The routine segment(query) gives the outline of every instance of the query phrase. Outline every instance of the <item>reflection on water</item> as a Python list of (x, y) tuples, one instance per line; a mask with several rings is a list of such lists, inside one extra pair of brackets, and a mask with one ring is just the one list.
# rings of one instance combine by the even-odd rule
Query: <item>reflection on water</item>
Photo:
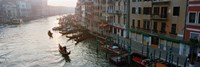
[[(114, 66), (110, 64), (109, 63), (105, 58), (105, 53), (103, 52), (99, 52), (98, 56), (96, 52), (96, 48), (95, 41), (93, 40), (87, 40), (78, 44), (79, 45), (75, 45), (74, 46), (75, 42), (71, 40), (69, 42), (68, 39), (64, 36), (63, 36), (56, 31), (53, 31), (53, 38), (49, 39), (47, 33), (49, 29), (50, 31), (53, 27), (57, 26), (58, 21), (55, 19), (59, 17), (60, 16), (55, 16), (51, 17), (35, 20), (19, 25), (14, 25), (0, 26), (0, 67), (50, 67), (60, 67), (64, 66), (65, 67), (110, 67)], [(70, 52), (71, 50), (71, 54), (68, 56), (70, 57), (63, 58), (58, 51), (58, 46), (59, 42), (62, 46), (65, 45)]]

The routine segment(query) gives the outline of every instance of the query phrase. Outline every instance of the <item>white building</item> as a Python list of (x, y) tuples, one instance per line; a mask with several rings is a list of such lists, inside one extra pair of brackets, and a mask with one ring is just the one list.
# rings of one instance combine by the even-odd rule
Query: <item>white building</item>
[(31, 10), (31, 5), (27, 2), (29, 1), (20, 0), (16, 2), (18, 12), (18, 16), (21, 18), (25, 18), (30, 16)]
[(2, 4), (3, 12), (4, 17), (8, 19), (17, 18), (17, 5), (14, 4), (16, 3), (10, 2), (5, 2)]

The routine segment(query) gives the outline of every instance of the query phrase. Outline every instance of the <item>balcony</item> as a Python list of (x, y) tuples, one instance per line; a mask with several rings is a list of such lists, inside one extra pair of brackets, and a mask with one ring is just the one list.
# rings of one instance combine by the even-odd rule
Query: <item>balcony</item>
[(122, 14), (123, 13), (124, 14), (128, 14), (128, 11), (127, 10), (123, 10)]
[(110, 14), (114, 14), (115, 13), (114, 10), (108, 10), (107, 13)]
[(155, 5), (161, 5), (168, 4), (169, 5), (171, 1), (169, 0), (153, 0), (152, 4)]
[(152, 15), (152, 20), (164, 20), (162, 21), (168, 20), (168, 19), (167, 15)]
[(114, 5), (116, 1), (114, 0), (108, 0), (108, 3), (106, 4), (110, 5)]
[(114, 13), (118, 15), (122, 14), (122, 11), (118, 10), (114, 10), (116, 11)]

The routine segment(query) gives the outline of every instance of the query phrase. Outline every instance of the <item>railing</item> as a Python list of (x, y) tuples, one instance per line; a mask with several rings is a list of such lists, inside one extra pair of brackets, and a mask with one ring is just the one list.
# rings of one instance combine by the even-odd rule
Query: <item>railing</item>
[(122, 11), (118, 10), (117, 10), (113, 13), (118, 14), (122, 14)]
[(153, 0), (153, 3), (161, 4), (162, 3), (170, 3), (170, 0)]
[(106, 12), (110, 14), (115, 13), (114, 10), (109, 10)]
[(127, 10), (123, 10), (122, 13), (124, 14), (128, 14), (128, 11)]
[(168, 19), (167, 15), (152, 15), (152, 19), (155, 20), (167, 20)]
[(153, 2), (164, 2), (169, 1), (171, 0), (153, 0)]

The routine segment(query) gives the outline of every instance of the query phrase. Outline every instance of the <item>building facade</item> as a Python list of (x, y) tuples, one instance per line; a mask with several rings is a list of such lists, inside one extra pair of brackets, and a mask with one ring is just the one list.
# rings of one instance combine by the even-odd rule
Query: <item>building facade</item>
[(128, 12), (127, 11), (127, 3), (126, 1), (128, 0), (104, 0), (104, 5), (102, 6), (104, 6), (102, 14), (103, 17), (101, 18), (105, 20), (102, 20), (108, 24), (107, 28), (107, 32), (111, 33), (112, 34), (117, 36), (126, 37), (128, 36), (127, 33), (128, 30), (127, 30), (126, 26), (128, 22), (127, 19)]
[(29, 0), (29, 1), (31, 4), (32, 14), (31, 12), (32, 16), (33, 17), (37, 18), (38, 17), (42, 17), (47, 16), (49, 12), (48, 11), (48, 6), (47, 8), (48, 4), (47, 6), (47, 0)]
[(31, 3), (30, 5), (29, 1), (24, 0), (20, 0), (16, 2), (17, 7), (18, 15), (20, 18), (24, 18), (24, 19), (30, 16), (31, 12)]
[(131, 32), (129, 36), (134, 40), (138, 42), (142, 43), (145, 45), (149, 45), (155, 48), (159, 48), (165, 50), (169, 50), (171, 47), (174, 53), (178, 53), (183, 56), (183, 52), (185, 56), (187, 56), (189, 52), (188, 46), (185, 46), (184, 43), (180, 42), (183, 40), (184, 32), (185, 18), (186, 14), (187, 2), (186, 0), (163, 0), (132, 0), (130, 10), (131, 8), (130, 25)]
[(12, 20), (13, 19), (20, 18), (21, 19), (25, 19), (31, 16), (31, 3), (30, 5), (29, 1), (25, 0), (13, 0), (15, 1), (11, 0), (2, 0), (1, 3), (1, 15), (4, 16), (0, 19), (2, 19), (2, 22), (8, 22)]
[[(196, 39), (199, 41), (200, 44), (200, 1), (198, 0), (189, 0), (188, 5), (188, 9), (187, 16), (186, 20), (187, 18), (186, 24), (185, 39), (186, 41), (190, 41), (191, 38)], [(200, 50), (199, 47), (197, 50), (195, 50), (197, 54)], [(200, 46), (198, 45), (197, 45), (198, 47)]]
[[(80, 15), (79, 20), (86, 22), (88, 22), (83, 24), (89, 28), (87, 29), (99, 29), (97, 30), (100, 34), (103, 30), (108, 32), (114, 35), (115, 35), (127, 38), (131, 39), (142, 44), (152, 46), (150, 47), (161, 49), (167, 51), (171, 49), (172, 49), (173, 53), (178, 53), (179, 55), (188, 56), (190, 46), (186, 43), (185, 43), (188, 38), (190, 37), (188, 33), (188, 30), (185, 32), (185, 25), (187, 14), (187, 0), (130, 0), (130, 4), (128, 4), (128, 0), (90, 0), (93, 2), (92, 6), (94, 6), (94, 2), (97, 2), (98, 6), (98, 10), (93, 8), (93, 11), (97, 10), (98, 15), (97, 14), (91, 14), (99, 17), (98, 22), (96, 18), (94, 22), (94, 16), (86, 17), (91, 13), (91, 9), (87, 9), (88, 6), (89, 8), (90, 3), (86, 4), (82, 4), (87, 0), (79, 0), (76, 10), (76, 14)], [(196, 19), (193, 23), (197, 23), (195, 24), (188, 24), (187, 22), (187, 29), (192, 29), (193, 30), (195, 29), (195, 34), (192, 33), (192, 35), (200, 37), (196, 33), (200, 33), (198, 31), (199, 27), (198, 24), (198, 20)], [(103, 28), (104, 30), (100, 27), (94, 25), (96, 25), (100, 24), (104, 23), (108, 24), (106, 30)], [(198, 18), (198, 11), (194, 12), (197, 19)], [(197, 6), (195, 1), (195, 10), (196, 9), (198, 5)], [(191, 9), (190, 7), (189, 10)], [(130, 9), (129, 11), (127, 10)], [(128, 30), (129, 32), (126, 31)]]
[(3, 15), (2, 13), (3, 17), (3, 22), (9, 22), (10, 20), (18, 17), (17, 10), (17, 4), (16, 6), (15, 1), (4, 1), (6, 0), (2, 1), (2, 11)]
[[(101, 39), (102, 38), (105, 39), (105, 37), (110, 35), (111, 39), (121, 47), (125, 49), (126, 49), (130, 48), (138, 52), (145, 50), (146, 56), (149, 56), (149, 52), (154, 53), (159, 52), (157, 51), (164, 52), (161, 54), (167, 57), (172, 54), (175, 56), (179, 57), (179, 59), (183, 60), (189, 56), (194, 53), (190, 53), (195, 50), (195, 54), (196, 54), (200, 51), (199, 47), (200, 47), (200, 12), (200, 1), (198, 0), (91, 0), (87, 3), (84, 3), (88, 0), (80, 0), (77, 4), (76, 10), (76, 14), (82, 26), (84, 26), (91, 31), (99, 34)], [(196, 47), (195, 49), (191, 48), (193, 44), (191, 44), (190, 39), (192, 38), (197, 39), (199, 42)], [(186, 61), (181, 61), (181, 65), (184, 66)], [(94, 5), (95, 1), (98, 5), (96, 10)], [(101, 36), (101, 34), (106, 35), (102, 37)], [(97, 15), (96, 19), (93, 18)], [(167, 60), (169, 58), (163, 58)]]
[(77, 21), (81, 22), (79, 24), (85, 27), (89, 30), (94, 32), (98, 32), (99, 30), (99, 25), (101, 21), (102, 13), (102, 0), (78, 0), (76, 7), (75, 15), (78, 16), (76, 17), (80, 19)]

